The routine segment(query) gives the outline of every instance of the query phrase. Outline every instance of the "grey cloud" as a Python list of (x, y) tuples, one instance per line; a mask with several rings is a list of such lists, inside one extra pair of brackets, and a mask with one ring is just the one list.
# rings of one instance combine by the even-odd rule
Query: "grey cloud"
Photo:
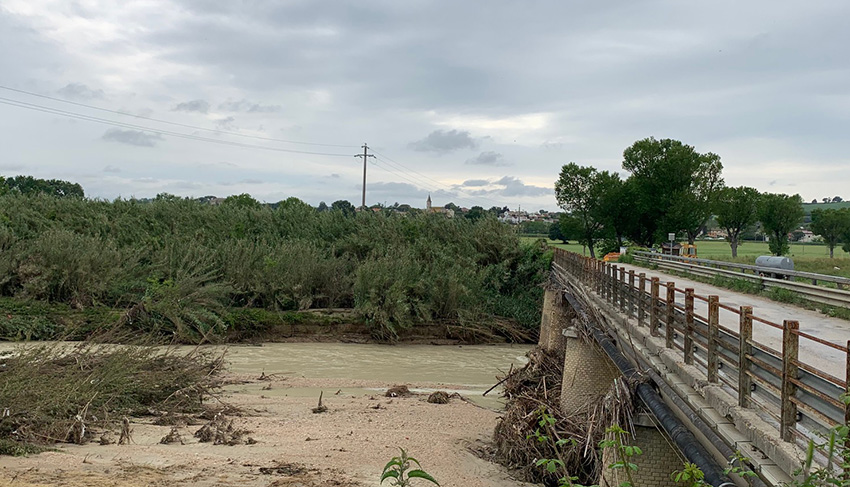
[(120, 173), (121, 169), (112, 165), (106, 165), (108, 166), (104, 167), (103, 172), (110, 173)]
[(481, 179), (475, 179), (471, 180), (467, 180), (463, 182), (461, 186), (466, 187), (478, 187), (487, 186), (489, 183), (489, 181)]
[(473, 165), (505, 166), (511, 165), (505, 161), (503, 154), (492, 151), (486, 151), (481, 153), (477, 156), (466, 160), (466, 164)]
[(0, 164), (0, 170), (3, 171), (19, 171), (23, 170), (25, 166), (21, 164)]
[(239, 182), (243, 184), (249, 184), (254, 185), (259, 184), (263, 184), (264, 182), (263, 180), (250, 178), (248, 179), (244, 179), (240, 181)]
[(153, 184), (161, 182), (160, 181), (160, 180), (155, 178), (149, 177), (146, 177), (142, 178), (138, 178), (130, 180), (134, 183), (145, 184)]
[(478, 147), (478, 142), (472, 138), (469, 131), (459, 131), (454, 129), (448, 131), (440, 130), (436, 130), (423, 139), (410, 143), (409, 146), (412, 150), (420, 152), (431, 152), (439, 154), (443, 154), (462, 149), (474, 149)]
[(235, 119), (232, 115), (227, 117), (215, 120), (215, 125), (218, 129), (229, 130), (233, 130), (237, 127), (234, 126)]
[(145, 147), (154, 147), (157, 141), (162, 140), (161, 136), (157, 134), (152, 134), (141, 131), (131, 130), (125, 130), (115, 128), (109, 129), (101, 136), (102, 140), (117, 142), (130, 145)]
[(244, 99), (237, 101), (228, 101), (219, 105), (219, 109), (234, 112), (261, 113), (272, 113), (281, 111), (282, 107), (279, 105), (264, 105), (260, 103), (254, 103)]
[(70, 83), (56, 92), (62, 96), (62, 97), (70, 99), (83, 100), (104, 99), (105, 95), (104, 91), (100, 89), (95, 90), (90, 88), (86, 85), (81, 83)]
[[(367, 199), (370, 194), (387, 195), (405, 195), (411, 197), (425, 197), (428, 193), (427, 191), (408, 183), (388, 182), (375, 182), (377, 183), (372, 183), (367, 186)], [(361, 186), (357, 186), (358, 190)]]
[(197, 112), (202, 113), (206, 113), (209, 111), (210, 105), (207, 101), (199, 99), (189, 101), (180, 103), (175, 106), (171, 111)]
[(470, 194), (481, 196), (490, 195), (508, 197), (514, 196), (523, 197), (536, 197), (549, 195), (554, 193), (554, 189), (550, 188), (525, 184), (522, 180), (511, 176), (505, 176), (498, 180), (490, 183), (491, 186), (501, 186), (501, 188), (491, 189), (483, 189), (474, 191)]

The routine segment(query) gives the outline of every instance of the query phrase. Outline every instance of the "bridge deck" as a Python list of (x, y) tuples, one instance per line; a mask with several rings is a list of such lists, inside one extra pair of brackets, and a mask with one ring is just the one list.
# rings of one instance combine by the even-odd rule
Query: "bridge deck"
[[(817, 312), (778, 302), (759, 296), (741, 293), (658, 271), (632, 265), (618, 263), (617, 266), (639, 273), (645, 273), (647, 278), (658, 277), (662, 282), (671, 281), (675, 282), (677, 288), (694, 288), (699, 295), (718, 295), (722, 304), (737, 308), (743, 305), (754, 306), (753, 315), (781, 325), (784, 320), (792, 319), (799, 321), (801, 331), (838, 345), (845, 345), (850, 338), (850, 321), (827, 316)], [(846, 355), (842, 352), (805, 340), (800, 343), (800, 360), (837, 377), (844, 377)], [(757, 341), (777, 350), (781, 350), (782, 340), (782, 330), (756, 324), (753, 328), (753, 338)], [(707, 316), (708, 303), (697, 299), (694, 304), (696, 313)], [(738, 317), (732, 318), (732, 313), (721, 309), (721, 324), (734, 324)]]

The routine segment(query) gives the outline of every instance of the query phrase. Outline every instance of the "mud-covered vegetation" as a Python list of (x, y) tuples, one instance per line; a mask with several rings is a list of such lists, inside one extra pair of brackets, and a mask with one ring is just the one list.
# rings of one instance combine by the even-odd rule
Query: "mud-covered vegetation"
[(541, 288), (551, 257), (537, 245), (521, 245), (513, 229), (492, 219), (449, 219), (439, 215), (358, 214), (330, 209), (321, 212), (293, 197), (271, 208), (248, 198), (228, 198), (221, 206), (165, 195), (148, 202), (128, 200), (104, 201), (11, 191), (0, 197), (0, 338), (28, 338), (83, 337), (101, 327), (116, 325), (189, 343), (262, 335), (272, 323), (304, 319), (292, 313), (317, 308), (354, 308), (356, 319), (368, 324), (375, 337), (392, 338), (404, 329), (425, 323), (445, 323), (472, 330), (524, 329), (533, 334), (539, 320)]
[(0, 454), (17, 455), (36, 452), (55, 443), (86, 443), (90, 441), (110, 442), (131, 440), (131, 432), (124, 418), (129, 416), (148, 415), (200, 414), (206, 412), (206, 401), (217, 395), (220, 380), (218, 376), (222, 366), (222, 356), (205, 352), (180, 353), (171, 350), (146, 346), (109, 346), (83, 342), (75, 346), (54, 343), (28, 346), (0, 356), (0, 404), (3, 408), (0, 417)]

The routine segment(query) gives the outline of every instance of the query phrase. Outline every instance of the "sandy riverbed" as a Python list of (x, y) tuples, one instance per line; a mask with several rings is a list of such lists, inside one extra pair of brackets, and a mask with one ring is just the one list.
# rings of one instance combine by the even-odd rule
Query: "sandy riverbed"
[[(171, 430), (170, 426), (156, 426), (145, 420), (136, 420), (133, 425), (133, 444), (124, 446), (91, 444), (59, 446), (58, 451), (22, 458), (0, 457), (0, 486), (112, 486), (119, 487), (191, 485), (196, 486), (376, 486), (382, 467), (402, 446), (422, 462), (423, 467), (444, 485), (514, 487), (528, 484), (515, 481), (499, 466), (481, 459), (474, 452), (486, 449), (499, 413), (458, 399), (442, 405), (426, 403), (427, 395), (388, 398), (376, 391), (364, 392), (363, 388), (388, 387), (394, 384), (349, 379), (319, 379), (276, 377), (260, 381), (255, 374), (230, 374), (229, 379), (241, 384), (229, 388), (223, 399), (245, 412), (242, 416), (234, 417), (234, 427), (249, 430), (256, 444), (231, 446), (200, 443), (193, 435), (200, 425), (182, 426), (178, 429), (185, 443), (164, 445), (158, 442)], [(304, 389), (322, 389), (328, 413), (312, 414), (317, 398), (304, 395)], [(410, 388), (463, 390), (465, 386), (433, 383), (412, 383)]]

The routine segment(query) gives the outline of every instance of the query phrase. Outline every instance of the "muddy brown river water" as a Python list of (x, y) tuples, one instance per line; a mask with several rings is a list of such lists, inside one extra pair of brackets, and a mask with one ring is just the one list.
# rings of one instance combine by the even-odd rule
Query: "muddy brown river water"
[[(318, 343), (273, 343), (260, 346), (230, 346), (227, 352), (228, 370), (235, 373), (276, 375), (285, 378), (322, 379), (348, 379), (363, 383), (364, 387), (342, 388), (342, 393), (355, 394), (367, 390), (375, 391), (382, 388), (368, 385), (374, 382), (384, 383), (413, 384), (412, 392), (432, 392), (438, 388), (450, 392), (458, 392), (477, 404), (494, 409), (502, 405), (498, 390), (482, 396), (509, 368), (524, 365), (527, 361), (525, 354), (532, 348), (527, 345), (464, 345), (460, 346), (398, 345)], [(294, 387), (286, 389), (267, 391), (266, 395), (318, 396), (321, 387)], [(414, 387), (425, 383), (443, 387)], [(250, 390), (251, 385), (235, 389)]]

